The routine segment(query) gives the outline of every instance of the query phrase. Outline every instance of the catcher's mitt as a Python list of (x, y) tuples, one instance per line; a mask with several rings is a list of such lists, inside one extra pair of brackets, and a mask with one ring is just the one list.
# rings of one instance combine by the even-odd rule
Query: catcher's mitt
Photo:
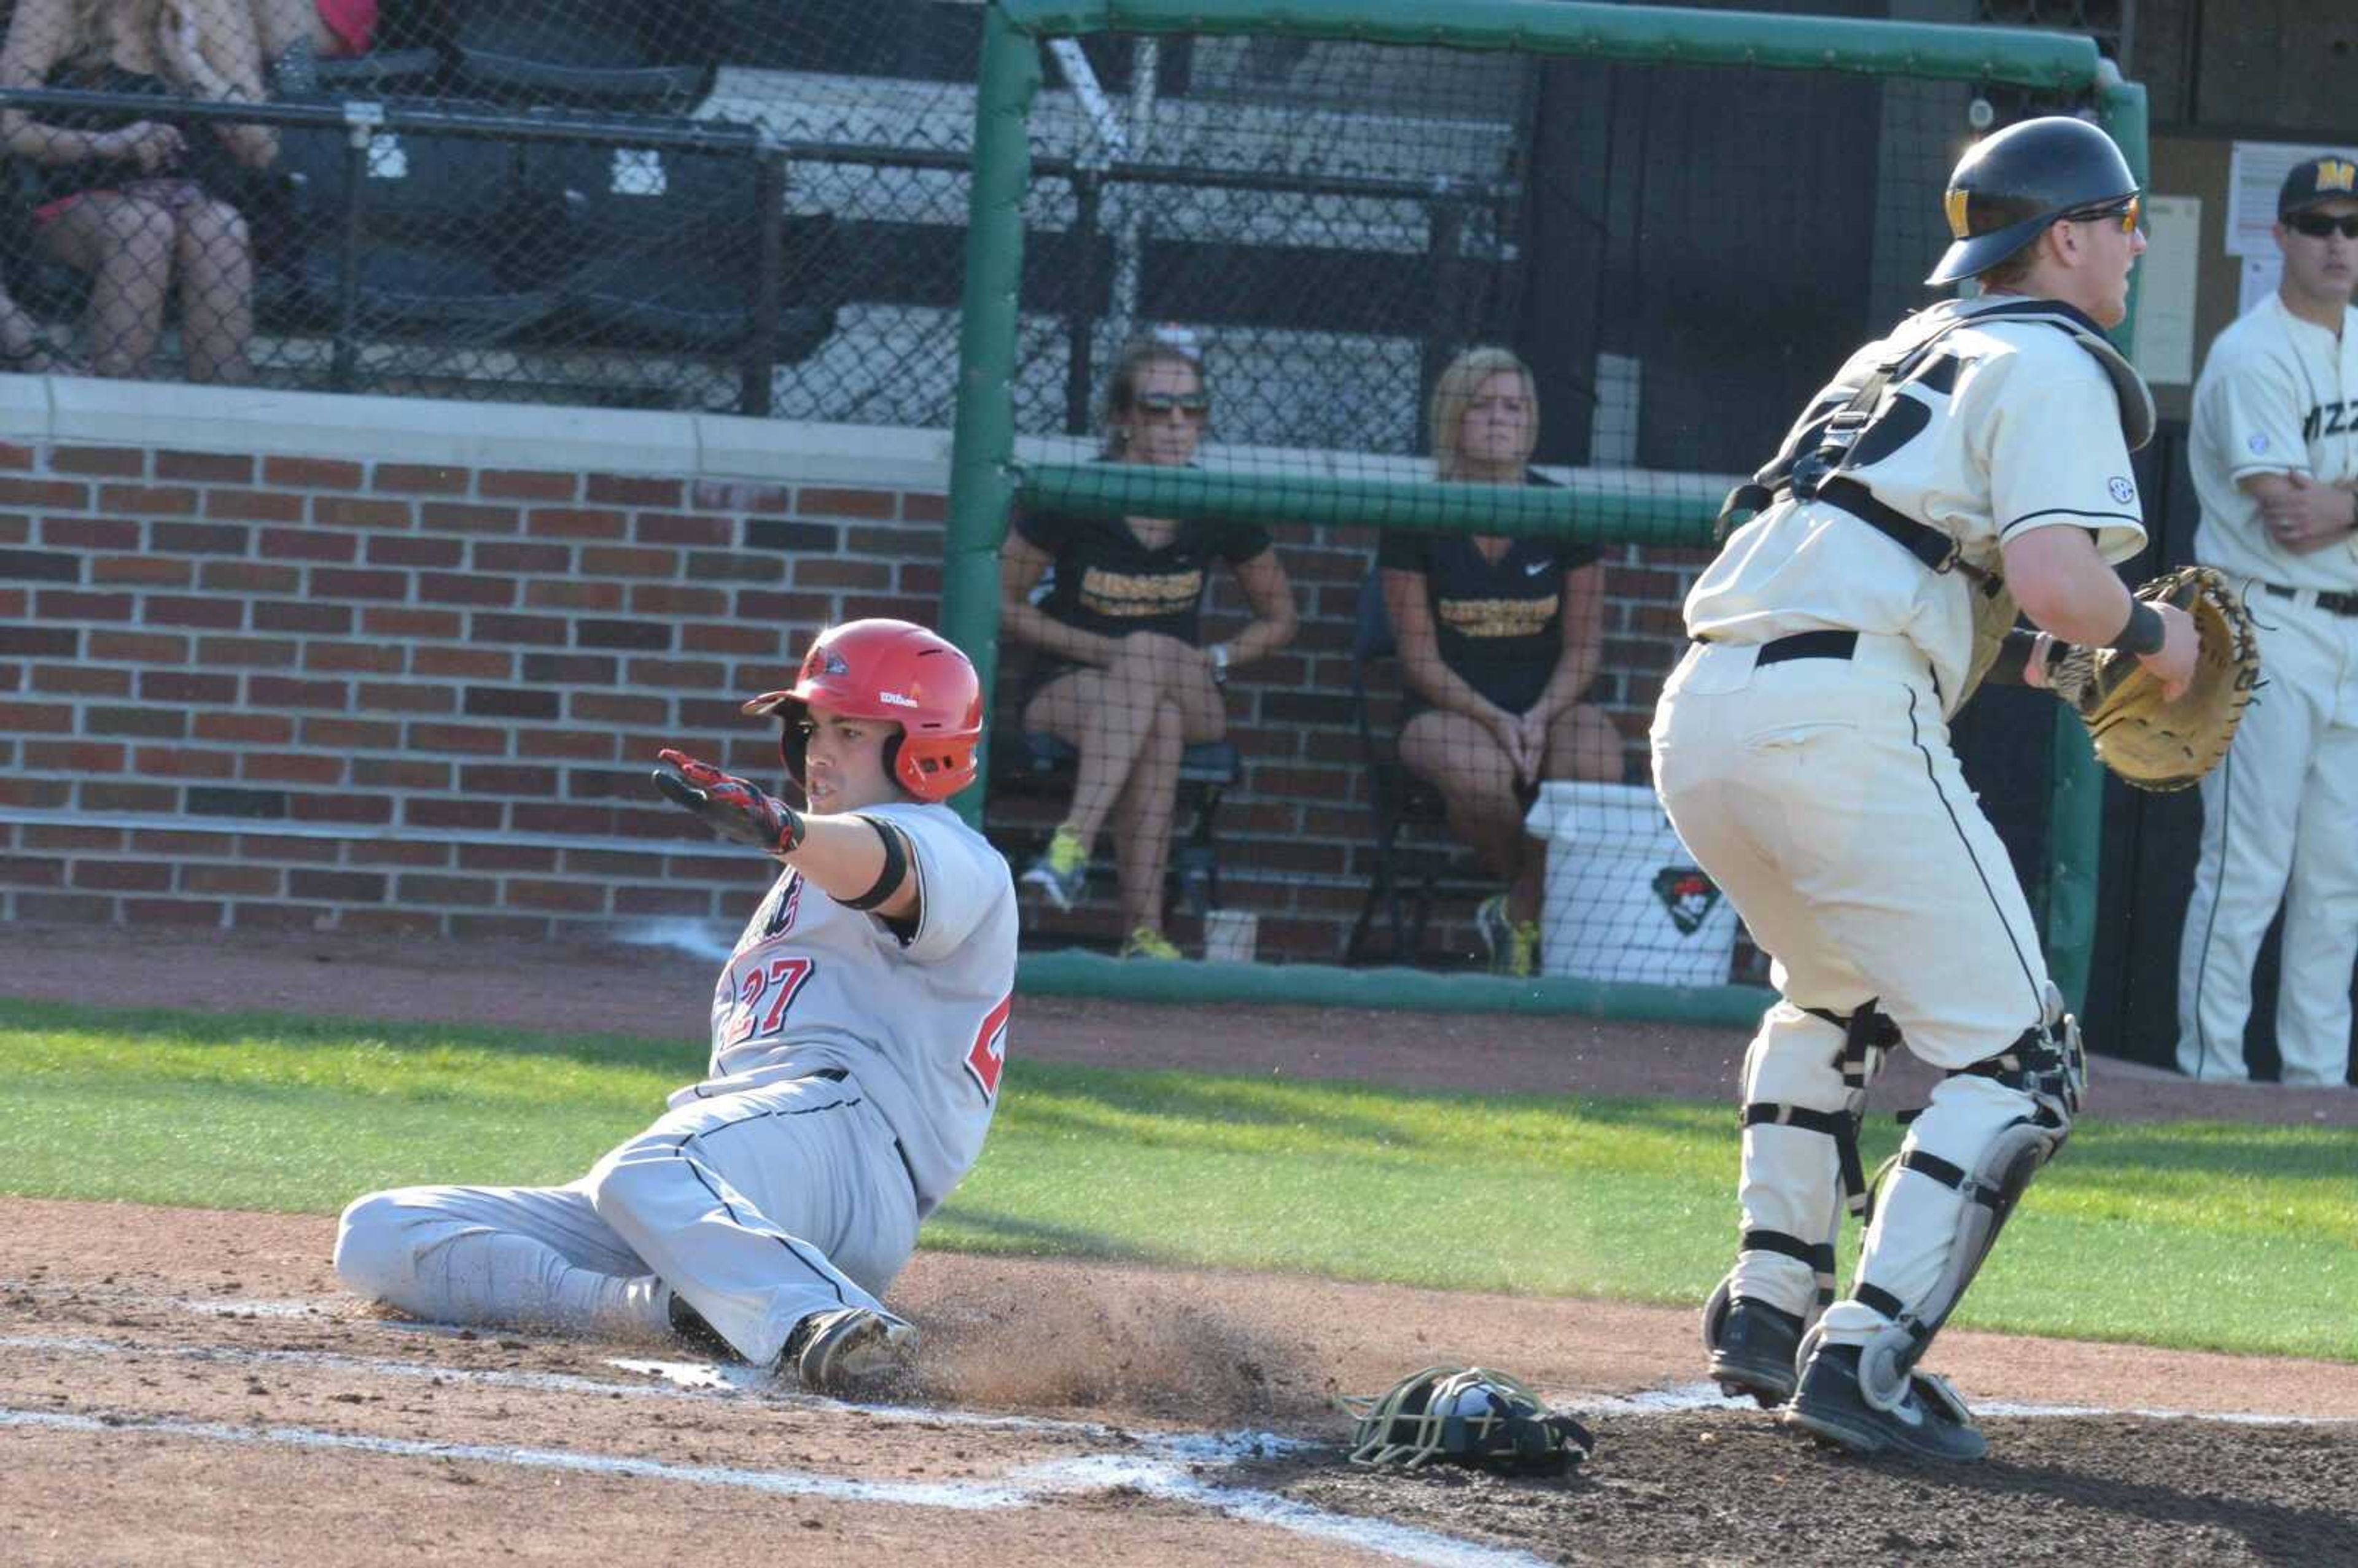
[(1411, 1470), (1434, 1459), (1505, 1473), (1558, 1474), (1594, 1453), (1594, 1436), (1574, 1418), (1552, 1411), (1528, 1387), (1509, 1375), (1477, 1367), (1438, 1366), (1422, 1369), (1377, 1397), (1338, 1396), (1336, 1404), (1356, 1421), (1350, 1461), (1368, 1467), (1395, 1464)]
[(2190, 565), (2148, 581), (2135, 590), (2137, 600), (2174, 604), (2191, 617), (2199, 642), (2194, 674), (2187, 690), (2173, 703), (2162, 700), (2162, 684), (2135, 655), (2104, 648), (2071, 647), (2049, 672), (2049, 687), (2077, 713), (2091, 733), (2098, 760), (2127, 784), (2150, 792), (2171, 792), (2193, 786), (2223, 757), (2259, 677), (2259, 657), (2250, 615), (2235, 590), (2215, 568)]

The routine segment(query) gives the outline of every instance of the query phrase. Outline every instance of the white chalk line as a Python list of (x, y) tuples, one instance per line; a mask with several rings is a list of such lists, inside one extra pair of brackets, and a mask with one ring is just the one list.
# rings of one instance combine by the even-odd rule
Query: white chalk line
[[(1539, 1559), (1379, 1519), (1331, 1513), (1267, 1491), (1219, 1487), (1195, 1472), (1314, 1445), (1264, 1432), (1171, 1434), (1126, 1432), (1108, 1425), (886, 1406), (846, 1406), (803, 1396), (796, 1402), (850, 1409), (908, 1423), (1051, 1433), (1134, 1444), (1137, 1452), (1096, 1454), (1022, 1467), (1000, 1483), (879, 1483), (784, 1471), (754, 1471), (560, 1451), (351, 1436), (297, 1427), (245, 1428), (159, 1418), (99, 1418), (0, 1409), (0, 1424), (84, 1431), (145, 1430), (200, 1439), (341, 1449), (399, 1456), (460, 1459), (747, 1487), (779, 1494), (863, 1502), (970, 1509), (1027, 1506), (1125, 1488), (1203, 1508), (1239, 1521), (1438, 1568), (1535, 1568)], [(704, 1363), (613, 1362), (619, 1368), (678, 1373), (684, 1381), (611, 1383), (568, 1374), (461, 1368), (316, 1352), (225, 1346), (144, 1346), (86, 1336), (0, 1336), (0, 1347), (86, 1355), (289, 1366), (458, 1384), (598, 1395), (722, 1401), (739, 1391), (712, 1375), (725, 1370)]]
[[(1970, 1402), (1974, 1415), (2036, 1419), (2057, 1418), (2119, 1417), (2204, 1422), (2249, 1425), (2339, 1425), (2358, 1422), (2358, 1417), (2201, 1411), (2155, 1408), (2122, 1408), (1974, 1400)], [(1623, 1396), (1578, 1396), (1551, 1402), (1577, 1412), (1642, 1416), (1717, 1411), (1747, 1414), (1758, 1409), (1749, 1397), (1732, 1398), (1722, 1393), (1714, 1382), (1699, 1382)]]

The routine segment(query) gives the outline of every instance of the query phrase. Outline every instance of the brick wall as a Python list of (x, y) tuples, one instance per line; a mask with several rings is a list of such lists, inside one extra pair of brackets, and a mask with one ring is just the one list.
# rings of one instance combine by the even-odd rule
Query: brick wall
[[(881, 613), (930, 622), (939, 595), (944, 439), (935, 433), (823, 431), (741, 421), (247, 394), (265, 408), (222, 411), (223, 394), (62, 382), (83, 404), (1, 406), (0, 502), (0, 917), (539, 939), (660, 916), (735, 925), (766, 879), (760, 863), (719, 849), (646, 788), (655, 749), (673, 744), (763, 777), (774, 774), (774, 739), (736, 714), (741, 697), (786, 683), (807, 636), (829, 620)], [(1347, 693), (1353, 612), (1374, 539), (1365, 529), (1278, 531), (1305, 620), (1298, 643), (1232, 687), (1232, 731), (1249, 768), (1220, 815), (1227, 902), (1261, 911), (1264, 951), (1332, 958), (1364, 893), (1368, 822)], [(1606, 695), (1635, 745), (1674, 640), (1678, 569), (1621, 564)], [(990, 814), (994, 835), (1019, 862), (1055, 819), (1060, 800), (1009, 797)], [(1093, 903), (1033, 938), (1110, 938), (1111, 876)], [(228, 449), (227, 435), (265, 429), (298, 450)], [(1212, 625), (1234, 625), (1238, 607), (1220, 598)]]

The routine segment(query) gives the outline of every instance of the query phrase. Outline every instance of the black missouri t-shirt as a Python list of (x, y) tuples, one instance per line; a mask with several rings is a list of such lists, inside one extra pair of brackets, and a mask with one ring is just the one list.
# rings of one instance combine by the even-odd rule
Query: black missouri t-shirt
[[(1516, 538), (1496, 562), (1487, 560), (1469, 535), (1388, 532), (1381, 536), (1378, 557), (1380, 568), (1422, 573), (1440, 655), (1445, 665), (1489, 700), (1510, 713), (1521, 714), (1538, 702), (1562, 655), (1563, 580), (1564, 573), (1594, 563), (1600, 557), (1594, 547), (1563, 541)], [(1535, 472), (1531, 483), (1553, 484)]]

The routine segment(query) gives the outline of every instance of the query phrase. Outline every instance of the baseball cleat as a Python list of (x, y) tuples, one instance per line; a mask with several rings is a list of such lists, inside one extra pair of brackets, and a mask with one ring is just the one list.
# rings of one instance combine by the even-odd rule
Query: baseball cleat
[(1727, 1396), (1751, 1398), (1764, 1409), (1781, 1405), (1793, 1396), (1798, 1381), (1796, 1360), (1803, 1330), (1802, 1318), (1762, 1302), (1739, 1298), (1731, 1303), (1712, 1348), (1708, 1373)]
[(804, 1390), (841, 1399), (884, 1391), (914, 1369), (918, 1336), (915, 1325), (888, 1314), (857, 1306), (810, 1314), (798, 1325), (780, 1355), (780, 1370), (793, 1369)]
[(1949, 1462), (1974, 1462), (1985, 1457), (1988, 1444), (1961, 1401), (1942, 1379), (1916, 1374), (1897, 1407), (1886, 1411), (1868, 1403), (1859, 1383), (1859, 1346), (1822, 1344), (1813, 1351), (1795, 1395), (1780, 1420), (1855, 1454), (1872, 1455), (1893, 1450), (1919, 1458)]

